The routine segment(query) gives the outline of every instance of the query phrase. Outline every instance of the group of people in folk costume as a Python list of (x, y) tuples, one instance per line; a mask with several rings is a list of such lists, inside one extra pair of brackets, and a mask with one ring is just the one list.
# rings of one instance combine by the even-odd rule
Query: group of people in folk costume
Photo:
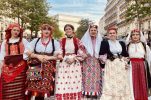
[(55, 100), (78, 100), (89, 99), (112, 100), (148, 100), (148, 96), (151, 95), (151, 56), (151, 52), (142, 33), (137, 29), (132, 30), (129, 34), (125, 42), (117, 40), (117, 28), (109, 28), (107, 32), (108, 39), (104, 40), (103, 41), (97, 25), (90, 25), (81, 40), (76, 37), (76, 33), (74, 31), (74, 27), (70, 24), (66, 24), (64, 27), (65, 35), (66, 36), (59, 41), (55, 40), (52, 36), (54, 28), (48, 24), (44, 24), (40, 27), (41, 31), (41, 37), (33, 39), (30, 43), (22, 37), (23, 35), (23, 30), (19, 24), (13, 23), (8, 26), (5, 32), (6, 32), (6, 38), (3, 42), (1, 46), (0, 57), (0, 100), (43, 100), (53, 96), (55, 97)]

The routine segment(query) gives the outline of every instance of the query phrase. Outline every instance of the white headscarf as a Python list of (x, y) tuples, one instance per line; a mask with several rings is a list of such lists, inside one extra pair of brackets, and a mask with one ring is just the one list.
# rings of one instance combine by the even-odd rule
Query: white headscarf
[[(140, 32), (140, 41), (145, 43), (146, 45), (147, 42), (145, 37), (141, 31)], [(129, 44), (131, 41), (131, 36), (132, 32), (129, 32), (129, 33), (126, 39), (126, 44)], [(136, 29), (134, 29), (138, 31), (140, 30)]]
[[(91, 37), (89, 31), (90, 27), (90, 25), (88, 29), (82, 38), (81, 40), (84, 45), (85, 46), (88, 53), (92, 56), (93, 56), (93, 46)], [(99, 57), (99, 53), (102, 39), (102, 37), (99, 31), (99, 29), (97, 29), (98, 31), (98, 35), (97, 33), (96, 38), (95, 51), (95, 57), (98, 58)]]

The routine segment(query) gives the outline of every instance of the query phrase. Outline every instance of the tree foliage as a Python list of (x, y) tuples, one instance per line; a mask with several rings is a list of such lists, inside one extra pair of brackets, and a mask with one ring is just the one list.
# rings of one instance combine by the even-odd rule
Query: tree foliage
[(0, 15), (5, 16), (11, 18), (17, 18), (21, 20), (22, 26), (26, 23), (29, 23), (30, 25), (30, 27), (28, 27), (32, 32), (35, 31), (36, 33), (35, 37), (36, 35), (37, 37), (37, 33), (39, 30), (40, 25), (44, 23), (49, 23), (55, 27), (55, 33), (57, 33), (53, 36), (56, 38), (58, 38), (62, 36), (62, 34), (59, 29), (57, 23), (50, 19), (52, 18), (48, 17), (48, 12), (50, 8), (50, 6), (47, 1), (48, 0), (0, 0)]
[[(133, 20), (134, 18), (138, 18), (139, 19), (143, 18), (147, 16), (150, 16), (151, 12), (151, 0), (126, 0), (129, 4), (130, 3), (130, 4), (128, 8), (127, 7), (126, 16), (127, 21)], [(134, 2), (132, 3), (129, 2)]]
[(21, 19), (22, 23), (23, 23), (28, 20), (29, 20), (28, 16), (26, 16), (30, 13), (31, 13), (29, 9), (28, 10), (29, 6), (28, 8), (29, 4), (29, 1), (31, 0), (0, 0), (0, 15), (6, 16), (10, 18), (16, 18)]
[(79, 23), (80, 25), (77, 29), (76, 34), (79, 39), (81, 39), (83, 35), (84, 35), (87, 30), (89, 25), (92, 21), (91, 21), (88, 19), (82, 19)]

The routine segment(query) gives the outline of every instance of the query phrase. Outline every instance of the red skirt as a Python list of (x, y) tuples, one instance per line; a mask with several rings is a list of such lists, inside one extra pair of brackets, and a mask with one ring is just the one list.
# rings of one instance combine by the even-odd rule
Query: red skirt
[(133, 88), (134, 96), (135, 100), (148, 100), (147, 90), (147, 86), (146, 75), (145, 64), (144, 59), (131, 58), (133, 59), (129, 59), (131, 60), (132, 68), (132, 74)]
[(24, 70), (19, 74), (21, 75), (19, 75), (15, 78), (16, 79), (10, 82), (7, 82), (3, 79), (5, 78), (2, 78), (2, 82), (3, 86), (2, 85), (3, 90), (2, 93), (2, 97), (3, 99), (1, 100), (25, 100), (25, 90), (26, 86), (25, 88), (26, 76), (26, 70)]
[(12, 56), (6, 56), (5, 58), (5, 62), (2, 68), (2, 90), (3, 88), (2, 93), (2, 100), (25, 100), (25, 90), (26, 86), (25, 88), (26, 76), (26, 65), (27, 67), (26, 61), (23, 60), (22, 57), (23, 59), (22, 55), (14, 55)]

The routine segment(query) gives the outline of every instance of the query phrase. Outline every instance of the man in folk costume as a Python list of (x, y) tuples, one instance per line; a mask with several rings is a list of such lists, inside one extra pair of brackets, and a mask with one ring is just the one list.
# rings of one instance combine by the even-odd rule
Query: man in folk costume
[(83, 90), (82, 90), (83, 95), (89, 98), (96, 98), (101, 94), (102, 82), (102, 70), (100, 66), (99, 59), (98, 60), (99, 56), (99, 53), (102, 39), (101, 35), (98, 31), (98, 26), (96, 25), (90, 25), (88, 28), (88, 29), (84, 35), (81, 40), (85, 47), (87, 51), (87, 55), (86, 53), (87, 58), (83, 61), (82, 74)]
[(85, 50), (84, 47), (78, 38), (75, 37), (74, 28), (71, 24), (66, 24), (64, 28), (64, 30), (66, 33), (66, 37), (62, 39), (61, 40), (60, 42), (62, 49), (63, 52), (62, 53), (64, 57), (62, 61), (57, 67), (56, 78), (56, 91), (55, 89), (56, 95), (56, 100), (81, 100), (82, 94), (82, 88), (81, 90), (82, 84), (82, 76), (81, 67), (82, 67), (80, 63), (84, 58), (83, 55), (85, 54)]
[(130, 32), (132, 33), (129, 33), (127, 38), (126, 41), (129, 55), (130, 59), (130, 77), (131, 87), (131, 91), (134, 96), (134, 100), (148, 100), (148, 94), (151, 94), (151, 72), (150, 68), (151, 60), (151, 52), (149, 47), (146, 43), (146, 40), (141, 31), (137, 29), (135, 29)]
[(18, 24), (14, 23), (9, 25), (5, 32), (6, 32), (6, 40), (4, 40), (1, 47), (0, 58), (1, 65), (2, 69), (1, 68), (2, 72), (1, 74), (2, 80), (2, 100), (25, 100), (25, 91), (26, 73), (27, 65), (25, 60), (23, 60), (23, 58), (25, 59), (28, 57), (24, 55), (24, 54), (26, 50), (25, 49), (29, 43), (28, 42), (28, 41), (22, 38), (23, 34), (23, 31)]

